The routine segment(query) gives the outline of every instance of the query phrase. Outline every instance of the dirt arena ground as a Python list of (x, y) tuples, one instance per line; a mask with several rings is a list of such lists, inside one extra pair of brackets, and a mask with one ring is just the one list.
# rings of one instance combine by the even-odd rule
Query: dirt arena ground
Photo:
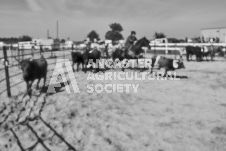
[[(186, 77), (176, 81), (168, 80), (160, 80), (121, 81), (117, 80), (97, 81), (87, 80), (87, 74), (81, 72), (75, 72), (75, 76), (81, 93), (74, 93), (68, 94), (62, 87), (56, 94), (48, 95), (42, 94), (38, 97), (34, 96), (29, 101), (27, 97), (22, 100), (22, 95), (25, 89), (25, 83), (16, 86), (12, 90), (13, 97), (9, 100), (4, 93), (0, 95), (0, 151), (14, 151), (25, 150), (32, 146), (34, 151), (42, 151), (46, 150), (59, 151), (77, 150), (86, 151), (192, 151), (226, 151), (226, 62), (224, 58), (218, 58), (213, 62), (208, 61), (198, 62), (184, 62), (186, 69), (177, 70), (177, 75)], [(132, 84), (139, 84), (137, 93), (87, 93), (87, 84), (115, 84), (113, 83)], [(23, 77), (19, 76), (10, 81), (15, 83), (20, 81)], [(16, 73), (20, 71), (16, 66), (10, 73)], [(39, 95), (39, 91), (34, 90), (34, 95)], [(126, 70), (126, 72), (134, 72), (140, 73), (134, 70)], [(1, 71), (1, 77), (4, 77), (4, 72)], [(0, 86), (5, 89), (5, 84)], [(49, 58), (48, 63), (52, 62)], [(114, 70), (110, 70), (106, 72), (111, 72)]]

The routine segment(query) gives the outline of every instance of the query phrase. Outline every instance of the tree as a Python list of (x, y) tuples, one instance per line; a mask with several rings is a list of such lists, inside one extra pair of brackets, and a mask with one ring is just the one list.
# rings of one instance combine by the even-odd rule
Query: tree
[(65, 43), (66, 42), (65, 39), (61, 39), (61, 43)]
[(17, 37), (4, 38), (0, 38), (0, 42), (1, 41), (8, 44), (17, 43), (21, 41), (30, 41), (33, 39), (29, 36), (25, 35), (21, 36), (19, 38)]
[(121, 33), (123, 30), (122, 26), (118, 23), (113, 23), (108, 26), (112, 29), (108, 31), (107, 31), (105, 35), (105, 38), (109, 40), (115, 41), (123, 39), (123, 37)]
[(91, 40), (89, 41), (94, 42), (94, 38), (95, 39), (99, 40), (99, 36), (95, 30), (93, 30), (86, 36)]
[(183, 39), (171, 38), (167, 38), (169, 44), (170, 43), (178, 43), (187, 42)]
[(201, 38), (199, 37), (195, 37), (191, 39), (193, 40), (192, 41), (197, 43), (201, 43)]
[(32, 41), (32, 38), (31, 37), (27, 35), (22, 35), (24, 36), (19, 37), (19, 41)]
[(164, 33), (160, 32), (155, 32), (153, 37), (156, 39), (162, 38), (166, 38), (166, 35)]
[(118, 32), (122, 32), (123, 30), (122, 26), (118, 23), (113, 23), (108, 26), (113, 30), (111, 31)]

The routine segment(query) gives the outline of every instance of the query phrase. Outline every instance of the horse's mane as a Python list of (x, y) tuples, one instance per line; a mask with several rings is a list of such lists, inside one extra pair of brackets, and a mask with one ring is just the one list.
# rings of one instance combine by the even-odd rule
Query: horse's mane
[(136, 45), (138, 45), (145, 39), (147, 38), (145, 37), (144, 37), (140, 39), (136, 42)]

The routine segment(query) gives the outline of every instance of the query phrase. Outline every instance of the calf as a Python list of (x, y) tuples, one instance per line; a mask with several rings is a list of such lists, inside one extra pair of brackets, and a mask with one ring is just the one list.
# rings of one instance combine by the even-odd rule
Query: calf
[(79, 65), (82, 64), (82, 71), (84, 68), (84, 59), (85, 59), (83, 54), (80, 52), (71, 52), (72, 60), (73, 64), (72, 65), (73, 71), (75, 71), (74, 66), (75, 63), (77, 63), (77, 71), (79, 71)]
[(161, 56), (154, 56), (150, 59), (152, 59), (151, 70), (151, 74), (153, 70), (153, 68), (156, 64), (159, 68), (159, 69), (164, 68), (165, 70), (164, 76), (166, 76), (167, 72), (169, 71), (173, 71), (177, 69), (185, 68), (184, 64), (183, 63), (182, 59), (178, 60), (179, 59), (172, 59)]
[(25, 80), (27, 87), (27, 92), (24, 96), (24, 97), (28, 94), (31, 98), (31, 91), (32, 93), (31, 87), (34, 81), (34, 80), (38, 79), (37, 86), (36, 85), (37, 90), (39, 87), (39, 83), (42, 78), (44, 78), (44, 82), (43, 87), (45, 86), (47, 71), (47, 67), (48, 65), (46, 60), (42, 55), (41, 58), (32, 60), (29, 59), (23, 60), (19, 62), (23, 73), (23, 79)]

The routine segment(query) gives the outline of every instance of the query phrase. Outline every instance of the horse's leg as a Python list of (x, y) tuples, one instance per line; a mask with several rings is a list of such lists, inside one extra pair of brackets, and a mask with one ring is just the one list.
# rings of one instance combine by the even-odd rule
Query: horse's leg
[(137, 64), (138, 66), (136, 67), (140, 68), (140, 72), (143, 72), (144, 70), (144, 66), (143, 68), (139, 67), (139, 63), (137, 58)]
[(106, 53), (106, 58), (110, 58), (109, 57), (108, 49), (105, 49)]
[(41, 79), (40, 77), (37, 82), (36, 89), (39, 89), (39, 83)]
[(122, 61), (123, 65), (122, 66), (122, 71), (124, 72), (127, 66), (127, 62), (123, 60), (125, 60), (125, 57)]
[(96, 65), (94, 71), (95, 73), (99, 72), (99, 63), (96, 59), (95, 63)]
[(125, 70), (125, 68), (124, 59), (121, 61), (122, 65), (121, 63), (122, 71), (123, 73)]
[(86, 59), (85, 58), (83, 65), (84, 63), (83, 70), (86, 74), (87, 70), (87, 67), (88, 63)]
[(153, 73), (153, 69), (156, 59), (154, 58), (152, 58), (151, 63), (151, 73), (150, 71), (151, 75)]

